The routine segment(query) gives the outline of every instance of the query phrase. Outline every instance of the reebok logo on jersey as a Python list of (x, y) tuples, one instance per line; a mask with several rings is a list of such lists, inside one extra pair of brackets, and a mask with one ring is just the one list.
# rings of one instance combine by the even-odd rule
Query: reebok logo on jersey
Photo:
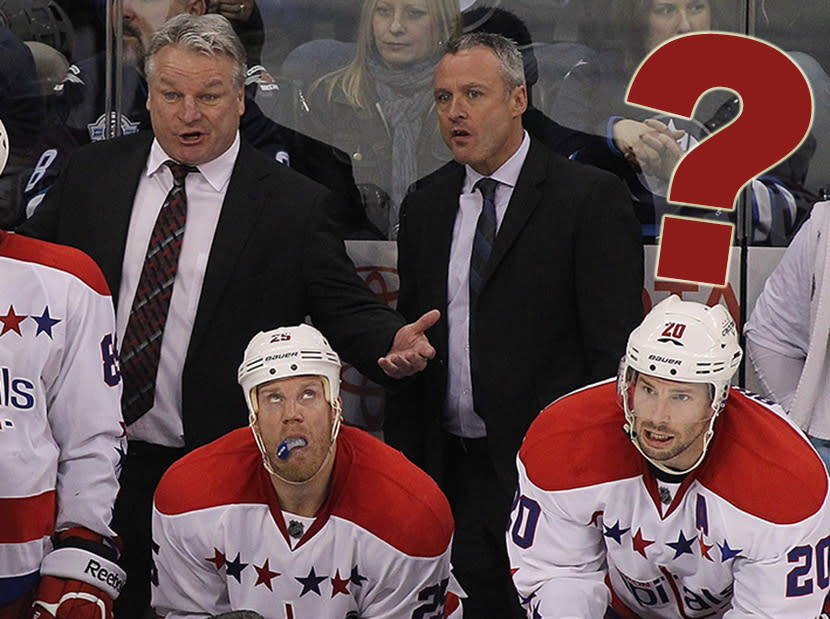
[(0, 405), (9, 408), (15, 408), (21, 410), (28, 410), (33, 408), (35, 403), (35, 385), (26, 378), (12, 376), (10, 368), (5, 367), (0, 367)]

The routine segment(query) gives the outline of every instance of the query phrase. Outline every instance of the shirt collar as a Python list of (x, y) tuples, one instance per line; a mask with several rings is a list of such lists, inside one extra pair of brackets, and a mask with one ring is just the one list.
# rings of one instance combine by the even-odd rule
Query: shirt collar
[[(516, 184), (530, 146), (530, 139), (527, 131), (524, 131), (522, 141), (516, 152), (488, 177), (494, 179), (507, 186), (514, 188)], [(472, 193), (476, 182), (485, 176), (477, 172), (467, 164), (465, 165), (466, 175), (463, 190), (464, 193)]]
[[(240, 138), (238, 130), (231, 146), (217, 158), (197, 166), (198, 170), (215, 191), (220, 191), (229, 181), (240, 146)], [(154, 175), (164, 164), (168, 160), (173, 159), (163, 149), (157, 139), (154, 138), (147, 162), (146, 173), (148, 177)]]

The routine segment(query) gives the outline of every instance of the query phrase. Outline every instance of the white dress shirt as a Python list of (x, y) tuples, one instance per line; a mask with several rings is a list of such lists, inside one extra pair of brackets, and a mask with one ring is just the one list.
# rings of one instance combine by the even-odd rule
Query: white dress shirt
[[(187, 218), (181, 251), (162, 341), (153, 408), (127, 428), (128, 438), (170, 447), (184, 447), (181, 379), (212, 242), (235, 161), (239, 151), (240, 139), (238, 133), (231, 147), (216, 159), (198, 166), (199, 171), (188, 174), (185, 181), (187, 200)], [(116, 317), (118, 341), (123, 339), (154, 224), (167, 195), (173, 185), (172, 174), (164, 162), (171, 159), (155, 139), (136, 192), (126, 241)]]
[[(469, 270), (474, 234), (483, 203), (482, 194), (473, 188), (477, 181), (484, 177), (467, 165), (466, 176), (459, 199), (459, 207), (454, 223), (450, 255), (447, 288), (448, 298), (447, 317), (449, 334), (448, 351), (448, 384), (445, 406), (444, 427), (449, 433), (467, 438), (480, 438), (486, 436), (486, 427), (482, 418), (474, 411), (469, 351)], [(516, 183), (530, 147), (530, 138), (525, 131), (522, 143), (515, 153), (489, 177), (499, 181), (495, 195), (497, 234), (505, 214)]]

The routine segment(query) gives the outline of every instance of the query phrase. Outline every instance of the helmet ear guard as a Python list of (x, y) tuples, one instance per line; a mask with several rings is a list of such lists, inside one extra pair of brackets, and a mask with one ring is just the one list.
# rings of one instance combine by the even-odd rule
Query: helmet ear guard
[[(736, 325), (726, 309), (720, 305), (710, 307), (699, 303), (682, 301), (678, 296), (672, 295), (655, 306), (629, 337), (625, 355), (621, 361), (617, 379), (617, 396), (626, 418), (624, 429), (639, 451), (653, 464), (660, 469), (674, 474), (688, 472), (697, 466), (703, 459), (714, 431), (714, 421), (728, 398), (731, 381), (740, 363), (743, 353), (738, 343)], [(697, 462), (685, 471), (672, 470), (652, 460), (643, 452), (633, 432), (635, 415), (632, 406), (632, 391), (639, 373), (681, 383), (702, 383), (710, 386), (712, 413), (704, 440), (703, 452)]]

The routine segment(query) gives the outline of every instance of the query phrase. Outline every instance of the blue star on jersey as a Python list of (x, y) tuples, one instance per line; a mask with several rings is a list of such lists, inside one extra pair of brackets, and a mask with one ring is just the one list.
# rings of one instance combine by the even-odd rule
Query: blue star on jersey
[(36, 338), (40, 333), (45, 333), (52, 340), (52, 327), (61, 321), (61, 319), (51, 317), (49, 313), (49, 308), (47, 304), (41, 316), (32, 315), (31, 317), (37, 324), (37, 329), (35, 335)]
[(360, 575), (357, 564), (352, 569), (350, 579), (353, 584), (357, 586), (362, 586), (363, 582), (368, 579), (364, 576)]
[(724, 539), (723, 545), (718, 544), (718, 548), (720, 549), (722, 558), (722, 563), (727, 561), (739, 555), (742, 549), (733, 549), (729, 547), (727, 540)]
[[(743, 550), (739, 548), (735, 549), (731, 548), (725, 539), (722, 544), (715, 542), (707, 545), (701, 534), (700, 538), (696, 535), (689, 538), (685, 538), (685, 533), (681, 530), (678, 535), (677, 541), (665, 543), (675, 551), (672, 560), (676, 560), (686, 554), (695, 555), (695, 545), (699, 548), (702, 556), (710, 561), (714, 561), (709, 550), (716, 545), (721, 552), (721, 564), (738, 556)], [(621, 528), (619, 521), (610, 526), (603, 525), (603, 535), (614, 540), (621, 545), (622, 536), (630, 530), (630, 528)], [(655, 542), (646, 538), (640, 529), (632, 538), (633, 548), (647, 559), (646, 548)]]
[(604, 531), (603, 535), (610, 538), (614, 539), (618, 544), (622, 543), (621, 539), (624, 534), (630, 530), (630, 528), (620, 529), (619, 520), (610, 527), (603, 524)]
[(694, 554), (693, 547), (694, 542), (698, 540), (696, 536), (686, 539), (683, 531), (681, 529), (677, 542), (668, 542), (667, 545), (676, 551), (673, 559), (677, 559), (684, 554)]
[(119, 471), (122, 469), (126, 459), (126, 448), (122, 444), (114, 448), (119, 455), (119, 458), (117, 466), (117, 470)]
[(303, 585), (303, 588), (300, 597), (311, 591), (320, 596), (321, 594), (319, 587), (320, 583), (328, 578), (328, 576), (316, 576), (314, 567), (312, 567), (307, 577), (295, 577), (295, 579)]
[[(349, 595), (348, 584), (360, 588), (368, 578), (360, 573), (359, 566), (354, 564), (349, 573), (349, 577), (341, 578), (339, 569), (333, 579), (326, 575), (318, 576), (313, 566), (306, 576), (297, 576), (293, 578), (303, 586), (298, 597), (302, 597), (308, 593), (312, 592), (322, 597), (321, 584), (327, 580), (331, 581), (332, 588), (331, 597), (339, 593)], [(243, 573), (250, 563), (245, 563), (241, 558), (241, 553), (237, 553), (236, 557), (232, 560), (226, 559), (227, 555), (214, 548), (214, 556), (204, 559), (213, 564), (217, 570), (226, 569), (227, 576), (235, 579), (239, 584), (243, 584)], [(274, 571), (270, 568), (269, 560), (267, 557), (262, 565), (253, 564), (257, 574), (256, 581), (251, 585), (255, 587), (263, 585), (272, 590), (271, 581), (282, 573)]]
[(238, 553), (235, 559), (231, 561), (230, 560), (226, 562), (226, 572), (228, 576), (233, 576), (241, 585), (241, 574), (244, 569), (249, 565), (240, 561), (240, 553)]
[(3, 325), (0, 331), (0, 336), (9, 332), (13, 332), (22, 337), (26, 336), (25, 329), (21, 329), (21, 324), (28, 319), (33, 320), (37, 325), (34, 338), (44, 332), (51, 340), (53, 337), (52, 328), (63, 320), (50, 315), (49, 305), (45, 306), (40, 315), (30, 314), (17, 314), (13, 305), (10, 305), (6, 315), (0, 315), (0, 321)]

